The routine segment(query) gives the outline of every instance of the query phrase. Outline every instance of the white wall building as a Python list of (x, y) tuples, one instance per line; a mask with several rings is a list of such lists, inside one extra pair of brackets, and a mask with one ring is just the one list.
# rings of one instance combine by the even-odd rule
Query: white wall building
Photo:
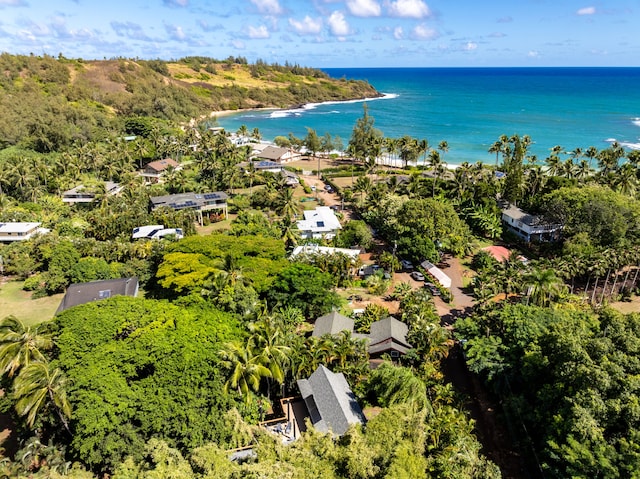
[(45, 234), (50, 232), (50, 230), (45, 228), (40, 227), (41, 223), (37, 222), (6, 222), (4, 223), (0, 223), (0, 242), (11, 242), (27, 240), (36, 234)]
[(537, 242), (543, 242), (554, 241), (558, 239), (562, 229), (562, 225), (546, 223), (541, 216), (530, 214), (513, 205), (509, 205), (509, 207), (502, 210), (502, 222), (507, 228), (528, 243), (532, 241)]
[(311, 238), (316, 239), (333, 239), (341, 228), (340, 222), (331, 208), (326, 206), (321, 206), (313, 210), (304, 210), (304, 219), (297, 222), (297, 226), (301, 233), (301, 237), (305, 239)]

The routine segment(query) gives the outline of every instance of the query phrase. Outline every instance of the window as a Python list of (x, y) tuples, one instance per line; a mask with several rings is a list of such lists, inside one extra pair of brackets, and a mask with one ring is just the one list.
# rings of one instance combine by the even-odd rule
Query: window
[(99, 299), (103, 299), (110, 298), (111, 296), (111, 290), (100, 290), (98, 294)]

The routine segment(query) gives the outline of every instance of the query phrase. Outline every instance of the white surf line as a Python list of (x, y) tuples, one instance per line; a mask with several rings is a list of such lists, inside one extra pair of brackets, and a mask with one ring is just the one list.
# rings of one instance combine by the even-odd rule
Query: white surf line
[(307, 103), (298, 108), (281, 110), (274, 111), (269, 116), (269, 118), (282, 118), (294, 115), (298, 115), (307, 111), (316, 109), (318, 106), (327, 105), (360, 103), (381, 100), (398, 98), (400, 94), (390, 93), (383, 93), (383, 96), (379, 97), (370, 97), (362, 99), (346, 100), (338, 100), (315, 103)]

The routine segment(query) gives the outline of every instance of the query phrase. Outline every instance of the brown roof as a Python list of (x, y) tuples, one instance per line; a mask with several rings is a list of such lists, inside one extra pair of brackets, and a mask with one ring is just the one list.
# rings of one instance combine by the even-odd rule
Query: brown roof
[(153, 161), (147, 164), (145, 168), (147, 169), (151, 169), (159, 173), (165, 170), (170, 166), (175, 168), (180, 164), (174, 160), (170, 158), (165, 159)]

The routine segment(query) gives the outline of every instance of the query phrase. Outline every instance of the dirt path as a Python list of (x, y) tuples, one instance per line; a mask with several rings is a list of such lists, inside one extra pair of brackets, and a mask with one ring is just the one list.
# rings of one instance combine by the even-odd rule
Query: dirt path
[[(460, 345), (456, 344), (450, 355), (443, 363), (443, 371), (446, 380), (452, 384), (456, 390), (468, 398), (465, 404), (471, 417), (475, 422), (475, 429), (479, 440), (483, 446), (482, 452), (500, 467), (504, 479), (522, 479), (532, 477), (527, 471), (526, 463), (511, 440), (510, 435), (500, 415), (500, 407), (476, 377), (468, 371)], [(474, 299), (463, 291), (463, 273), (464, 269), (458, 258), (449, 258), (444, 261), (448, 265), (442, 269), (452, 280), (451, 290), (453, 297), (451, 305), (446, 303), (439, 298), (434, 298), (437, 310), (441, 317), (442, 324), (449, 329), (453, 329), (453, 324), (458, 316), (471, 314), (474, 303)]]

